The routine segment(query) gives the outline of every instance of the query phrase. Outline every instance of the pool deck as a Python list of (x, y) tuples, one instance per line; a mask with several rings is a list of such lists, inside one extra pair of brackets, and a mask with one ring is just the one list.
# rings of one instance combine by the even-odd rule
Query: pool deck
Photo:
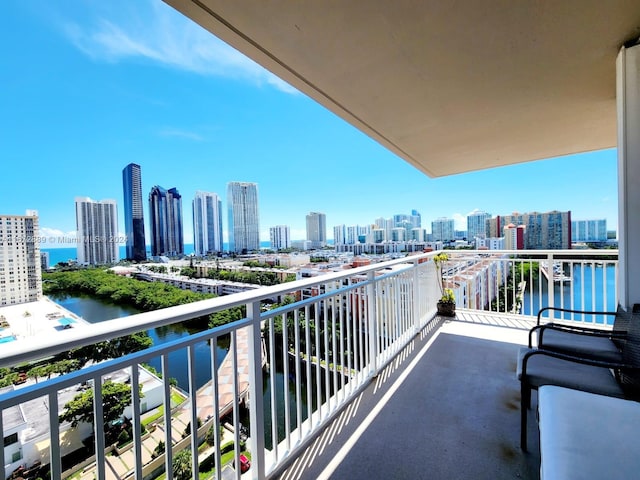
[(46, 297), (38, 301), (0, 307), (0, 338), (14, 336), (16, 341), (20, 342), (36, 336), (42, 337), (60, 332), (69, 328), (84, 328), (90, 324), (85, 320)]

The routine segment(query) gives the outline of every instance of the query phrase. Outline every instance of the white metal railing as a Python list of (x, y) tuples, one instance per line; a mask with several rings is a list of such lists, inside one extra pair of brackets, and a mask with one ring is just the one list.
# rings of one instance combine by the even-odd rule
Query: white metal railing
[[(534, 315), (543, 308), (551, 306), (582, 311), (615, 311), (618, 303), (617, 281), (618, 275), (618, 250), (538, 250), (516, 251), (448, 251), (450, 258), (444, 268), (446, 284), (456, 292), (456, 304), (461, 307), (513, 314)], [(598, 324), (613, 320), (601, 315), (588, 315), (555, 312), (556, 319)]]
[[(21, 441), (29, 436), (29, 442), (20, 445), (22, 452), (17, 463), (27, 468), (37, 460), (50, 465), (51, 478), (62, 478), (74, 470), (65, 462), (71, 444), (79, 440), (82, 425), (72, 428), (58, 419), (67, 402), (90, 384), (93, 392), (93, 429), (86, 429), (95, 446), (95, 456), (83, 463), (85, 471), (99, 479), (107, 479), (107, 472), (122, 466), (125, 456), (113, 459), (104, 436), (109, 427), (104, 421), (107, 405), (103, 405), (106, 380), (122, 370), (128, 372), (132, 398), (131, 418), (133, 438), (126, 470), (118, 475), (124, 478), (150, 478), (162, 471), (171, 472), (174, 460), (182, 448), (197, 452), (206, 431), (213, 425), (216, 447), (210, 451), (216, 465), (221, 465), (220, 411), (227, 409), (234, 425), (239, 426), (243, 398), (248, 404), (250, 431), (248, 444), (252, 465), (250, 471), (253, 478), (266, 478), (297, 451), (399, 351), (433, 318), (439, 293), (434, 265), (427, 254), (261, 289), (94, 324), (88, 329), (72, 329), (60, 332), (56, 339), (36, 338), (27, 344), (16, 342), (4, 344), (0, 350), (0, 367), (14, 367), (79, 347), (178, 322), (238, 306), (246, 306), (246, 316), (242, 320), (82, 369), (78, 371), (0, 394), (0, 426), (4, 433), (5, 448), (0, 448), (0, 460), (8, 477), (17, 465), (9, 456), (16, 444), (7, 440), (15, 430)], [(143, 435), (142, 404), (159, 392), (140, 391), (142, 365), (159, 358), (162, 366), (162, 380), (158, 381), (163, 415), (147, 430), (156, 429), (151, 435)], [(231, 372), (238, 372), (227, 379), (216, 373), (205, 386), (197, 385), (195, 372), (203, 366), (196, 364), (194, 352), (207, 344), (210, 349), (211, 372), (220, 372), (214, 348), (222, 337), (230, 337), (230, 352), (225, 360), (231, 362)], [(187, 403), (172, 412), (169, 379), (169, 357), (175, 351), (186, 351), (189, 383)], [(48, 417), (39, 419), (45, 424), (45, 432), (40, 437), (25, 435), (28, 425), (16, 425), (12, 416), (30, 408), (31, 402), (47, 405)], [(288, 296), (295, 298), (293, 302), (268, 311), (261, 311), (262, 300)], [(158, 445), (159, 437), (165, 442), (165, 454), (151, 461), (148, 454)], [(197, 434), (178, 441), (186, 423), (199, 426)], [(202, 455), (191, 455), (192, 478), (196, 478)], [(222, 404), (222, 386), (230, 390), (231, 405)], [(241, 444), (242, 432), (236, 427), (232, 440), (235, 447)], [(240, 464), (239, 449), (235, 448), (235, 466)], [(263, 372), (263, 357), (266, 353), (268, 369)], [(217, 469), (214, 478), (222, 478), (222, 469)], [(263, 399), (263, 384), (270, 394)], [(210, 415), (199, 415), (208, 406)]]
[[(321, 428), (375, 376), (418, 332), (433, 320), (440, 291), (432, 254), (423, 254), (314, 278), (145, 313), (91, 325), (91, 329), (72, 329), (61, 333), (56, 339), (35, 338), (25, 346), (13, 341), (0, 347), (0, 367), (13, 367), (75, 348), (241, 306), (247, 308), (244, 319), (55, 378), (0, 394), (0, 428), (4, 433), (5, 448), (0, 448), (0, 460), (8, 476), (15, 468), (8, 439), (16, 430), (21, 443), (28, 425), (13, 425), (12, 414), (29, 408), (29, 402), (46, 403), (48, 410), (44, 434), (22, 445), (22, 462), (27, 468), (36, 458), (50, 464), (51, 478), (59, 479), (74, 470), (62, 461), (81, 428), (59, 423), (58, 417), (67, 402), (90, 382), (94, 394), (94, 430), (88, 429), (95, 445), (95, 456), (82, 464), (99, 479), (107, 478), (107, 470), (115, 468), (105, 438), (103, 392), (106, 379), (122, 369), (128, 372), (131, 386), (133, 443), (122, 478), (153, 478), (159, 471), (171, 472), (175, 457), (185, 447), (196, 453), (206, 432), (213, 426), (215, 448), (190, 457), (194, 479), (204, 456), (211, 455), (216, 466), (221, 464), (223, 442), (220, 434), (221, 410), (232, 416), (232, 424), (239, 427), (244, 401), (249, 413), (250, 432), (248, 442), (252, 478), (267, 478), (295, 456)], [(616, 295), (596, 282), (601, 269), (617, 271), (617, 262), (603, 255), (617, 257), (617, 251), (550, 251), (506, 252), (449, 251), (450, 257), (443, 270), (447, 285), (455, 289), (458, 306), (529, 315), (548, 304), (594, 310), (617, 300)], [(153, 433), (143, 434), (142, 403), (154, 396), (147, 390), (140, 399), (141, 365), (160, 357), (162, 379), (157, 383), (163, 416), (146, 427)], [(178, 351), (187, 352), (188, 400), (180, 408), (172, 410), (169, 376), (170, 355)], [(204, 367), (196, 363), (194, 351), (208, 347), (212, 377), (204, 386), (197, 385), (195, 372)], [(222, 338), (229, 338), (230, 350), (224, 362), (230, 362), (231, 376), (223, 376), (216, 356), (215, 347)], [(263, 300), (291, 296), (294, 301), (266, 312), (261, 309)], [(551, 272), (557, 263), (558, 281), (547, 282), (534, 272), (546, 264)], [(160, 437), (166, 444), (165, 453), (150, 461), (149, 454), (157, 445)], [(178, 440), (186, 424), (199, 425), (198, 434)], [(244, 433), (235, 427), (232, 437), (233, 446), (240, 446)], [(517, 283), (527, 282), (521, 290), (509, 280), (522, 271)], [(519, 309), (510, 301), (522, 292)], [(235, 466), (240, 464), (238, 447), (234, 454)], [(593, 278), (593, 285), (586, 283), (578, 278)], [(214, 478), (222, 478), (222, 469), (217, 469)], [(118, 457), (120, 469), (125, 457)]]

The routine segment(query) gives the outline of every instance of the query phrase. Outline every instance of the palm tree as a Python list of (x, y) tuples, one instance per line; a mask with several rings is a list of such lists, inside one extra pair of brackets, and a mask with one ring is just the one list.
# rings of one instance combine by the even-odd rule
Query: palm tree
[(176, 454), (173, 460), (173, 476), (175, 480), (188, 480), (192, 477), (191, 456), (191, 452), (189, 449), (185, 449)]

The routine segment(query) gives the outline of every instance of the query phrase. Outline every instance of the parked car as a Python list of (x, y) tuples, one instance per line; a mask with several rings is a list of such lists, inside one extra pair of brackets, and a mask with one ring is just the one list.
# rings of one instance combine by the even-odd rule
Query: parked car
[[(250, 461), (244, 454), (240, 454), (239, 459), (240, 457), (240, 467), (241, 473), (244, 473), (248, 471), (251, 465)], [(233, 464), (235, 469), (235, 458)]]

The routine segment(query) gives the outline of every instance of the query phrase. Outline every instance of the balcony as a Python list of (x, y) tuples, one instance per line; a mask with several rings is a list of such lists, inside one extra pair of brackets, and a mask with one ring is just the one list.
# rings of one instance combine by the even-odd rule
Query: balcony
[[(52, 478), (153, 478), (170, 471), (183, 450), (201, 453), (189, 456), (193, 479), (205, 465), (222, 465), (229, 456), (227, 449), (244, 445), (252, 464), (246, 475), (262, 478), (537, 478), (539, 465), (532, 418), (529, 454), (519, 451), (519, 385), (515, 378), (516, 350), (526, 342), (526, 332), (539, 308), (550, 305), (589, 310), (613, 309), (616, 304), (617, 251), (466, 251), (453, 253), (443, 270), (445, 284), (456, 292), (458, 313), (454, 320), (436, 316), (440, 279), (428, 253), (294, 282), (94, 324), (90, 330), (66, 329), (55, 338), (36, 338), (26, 347), (13, 341), (0, 346), (0, 367), (11, 367), (83, 346), (237, 307), (245, 307), (244, 319), (38, 383), (30, 382), (0, 395), (4, 444), (0, 454), (6, 477), (40, 463), (49, 466)], [(125, 414), (131, 421), (133, 443), (117, 449), (106, 441), (111, 424), (106, 424), (108, 380), (117, 381), (130, 385), (131, 405)], [(86, 389), (94, 393), (93, 424), (82, 422), (74, 427), (58, 419), (69, 399)], [(170, 379), (176, 351), (184, 355), (188, 382), (185, 401), (177, 407)], [(159, 358), (162, 377), (151, 380), (142, 365)], [(23, 416), (38, 409), (42, 432), (25, 422)], [(229, 466), (212, 472), (213, 478), (240, 478)], [(604, 325), (604, 318), (573, 317), (560, 320)], [(94, 454), (72, 458), (69, 454), (86, 444)], [(196, 376), (203, 370), (217, 373), (201, 385)], [(240, 465), (241, 448), (234, 448), (230, 464)], [(266, 311), (263, 301), (276, 299), (281, 306)], [(221, 344), (229, 351), (221, 361), (216, 352)], [(203, 349), (209, 353), (207, 362), (196, 361)], [(208, 431), (212, 446), (201, 446)], [(185, 426), (199, 425), (196, 436)], [(174, 448), (156, 449), (160, 442)]]

